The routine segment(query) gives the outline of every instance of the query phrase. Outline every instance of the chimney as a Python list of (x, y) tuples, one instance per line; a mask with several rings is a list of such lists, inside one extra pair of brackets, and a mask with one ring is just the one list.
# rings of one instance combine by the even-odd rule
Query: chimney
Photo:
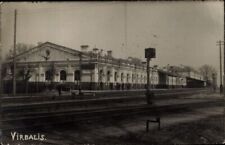
[(86, 45), (82, 45), (80, 46), (81, 48), (82, 53), (83, 52), (87, 52), (88, 51), (88, 47), (90, 46)]
[(107, 52), (107, 56), (110, 57), (112, 57), (112, 50), (108, 50)]

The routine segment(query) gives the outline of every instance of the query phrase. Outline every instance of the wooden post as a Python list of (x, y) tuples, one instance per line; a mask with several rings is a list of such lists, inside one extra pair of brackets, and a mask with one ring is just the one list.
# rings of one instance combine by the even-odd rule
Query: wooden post
[(151, 87), (150, 72), (150, 60), (152, 59), (148, 58), (147, 59), (147, 81), (146, 92), (147, 102), (148, 104), (152, 104), (151, 95), (150, 91)]
[(1, 4), (0, 7), (0, 97), (1, 97), (3, 92), (3, 88), (2, 83), (3, 85), (2, 80), (3, 80), (2, 77), (2, 40), (1, 27), (2, 26), (1, 23)]
[(3, 80), (2, 77), (2, 41), (1, 28), (2, 24), (1, 26), (1, 4), (0, 7), (0, 143), (2, 140), (2, 135), (3, 137), (2, 130), (3, 125), (1, 120), (3, 120), (2, 104), (2, 98), (3, 88), (2, 83), (3, 85), (2, 80)]
[(146, 94), (147, 102), (148, 104), (152, 104), (152, 98), (151, 98), (153, 94), (150, 92), (151, 85), (150, 72), (150, 62), (151, 58), (155, 58), (155, 48), (146, 48), (145, 51), (145, 57), (147, 60), (147, 67), (146, 65), (147, 69), (146, 67), (147, 73), (147, 79)]
[(221, 50), (222, 41), (220, 39), (219, 44), (219, 49), (220, 55), (219, 53), (220, 57), (220, 93), (221, 95), (223, 91), (222, 78), (222, 63), (221, 59), (222, 61)]
[(156, 117), (156, 120), (146, 120), (146, 132), (149, 132), (149, 124), (150, 122), (154, 123), (158, 123), (158, 130), (160, 130), (161, 126), (161, 124), (160, 117)]
[(81, 96), (82, 92), (82, 65), (81, 67), (82, 63), (82, 52), (80, 52), (79, 57), (80, 58), (79, 61), (80, 74), (80, 78), (79, 82), (80, 80), (79, 87), (79, 93)]
[(16, 52), (16, 27), (17, 15), (17, 11), (16, 9), (14, 15), (15, 15), (14, 19), (15, 17), (14, 22), (14, 42), (13, 57), (13, 96), (17, 95), (16, 94), (16, 58), (15, 60)]

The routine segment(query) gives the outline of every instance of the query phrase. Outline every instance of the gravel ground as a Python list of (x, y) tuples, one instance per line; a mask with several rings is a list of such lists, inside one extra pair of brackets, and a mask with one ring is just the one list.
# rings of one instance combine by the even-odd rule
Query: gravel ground
[(125, 135), (123, 135), (119, 137), (110, 137), (106, 138), (103, 140), (98, 140), (95, 142), (102, 142), (106, 143), (109, 142), (112, 144), (147, 144), (145, 145), (152, 144), (221, 144), (224, 140), (224, 131), (222, 123), (223, 117), (221, 116), (214, 116), (209, 118), (201, 120), (189, 122), (187, 123), (181, 123), (176, 125), (172, 125), (161, 129), (160, 131), (156, 129), (152, 130), (147, 133), (144, 131), (140, 131), (136, 133), (129, 133)]
[[(183, 113), (171, 114), (166, 115), (161, 117), (161, 128), (159, 131), (157, 128), (157, 124), (151, 123), (149, 132), (146, 132), (146, 120), (151, 118), (147, 116), (132, 116), (120, 118), (110, 118), (106, 120), (87, 122), (83, 122), (79, 124), (69, 124), (46, 127), (47, 128), (37, 128), (34, 130), (30, 130), (18, 131), (19, 133), (24, 134), (35, 134), (39, 133), (45, 135), (45, 141), (12, 141), (10, 134), (10, 132), (4, 133), (3, 140), (3, 145), (9, 143), (9, 145), (73, 145), (80, 144), (84, 145), (100, 144), (125, 145), (132, 144), (136, 145), (165, 144), (219, 144), (224, 142), (225, 138), (225, 125), (225, 117), (224, 112), (225, 108), (221, 107), (212, 107), (210, 108), (206, 108), (198, 109)], [(219, 98), (222, 96), (213, 96), (210, 94), (205, 96), (206, 98), (211, 97)], [(202, 99), (202, 95), (197, 95), (193, 97)]]
[(150, 124), (150, 128), (149, 132), (145, 132), (145, 121), (150, 118), (146, 116), (131, 116), (128, 118), (115, 118), (102, 121), (89, 122), (85, 122), (78, 124), (51, 127), (43, 129), (37, 129), (31, 132), (27, 130), (21, 133), (31, 134), (40, 133), (46, 135), (46, 140), (42, 141), (12, 141), (9, 134), (4, 140), (4, 143), (19, 145), (39, 145), (50, 145), (48, 144), (55, 145), (53, 144), (60, 145), (87, 144), (91, 145), (92, 144), (116, 144), (120, 145), (135, 144), (145, 145), (154, 144), (211, 144), (222, 143), (224, 140), (224, 120), (223, 109), (220, 107), (213, 107), (215, 108), (201, 109), (196, 110), (193, 112), (189, 112), (181, 114), (177, 114), (165, 116), (161, 119), (162, 125), (159, 131), (156, 124)]

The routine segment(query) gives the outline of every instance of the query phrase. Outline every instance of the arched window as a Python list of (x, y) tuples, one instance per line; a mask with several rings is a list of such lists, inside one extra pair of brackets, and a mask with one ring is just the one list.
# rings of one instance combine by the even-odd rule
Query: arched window
[(99, 73), (99, 82), (102, 82), (103, 80), (103, 70), (100, 70)]
[(80, 81), (80, 70), (76, 70), (74, 73), (75, 75), (74, 80), (76, 81)]
[(114, 75), (114, 81), (117, 82), (117, 72), (115, 72)]
[(121, 82), (123, 82), (124, 75), (125, 74), (121, 73)]
[(60, 72), (60, 80), (65, 81), (66, 81), (67, 76), (66, 71), (62, 70)]
[(49, 70), (45, 72), (45, 79), (46, 81), (50, 81), (52, 79), (52, 75), (50, 70)]
[(110, 80), (110, 76), (111, 74), (109, 70), (107, 73), (107, 79), (108, 83)]
[(127, 82), (129, 82), (130, 74), (127, 74)]
[(134, 82), (135, 76), (135, 74), (132, 74), (132, 82)]

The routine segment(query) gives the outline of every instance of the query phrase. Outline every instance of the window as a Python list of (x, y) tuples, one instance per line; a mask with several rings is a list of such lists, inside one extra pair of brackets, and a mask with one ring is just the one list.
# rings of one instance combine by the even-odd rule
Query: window
[(66, 71), (62, 70), (61, 72), (60, 70), (60, 80), (65, 81), (66, 81), (67, 76)]
[(133, 83), (135, 79), (135, 75), (133, 74), (132, 74), (132, 81)]
[(127, 82), (129, 82), (130, 75), (128, 73), (127, 76)]
[(114, 81), (117, 82), (117, 72), (115, 72), (114, 75)]
[(103, 70), (100, 70), (99, 73), (99, 82), (102, 82), (103, 80)]
[(109, 83), (110, 79), (110, 74), (111, 74), (109, 70), (107, 73), (107, 80)]
[(45, 72), (45, 79), (46, 81), (50, 81), (52, 79), (52, 75), (50, 70), (49, 70)]
[(121, 82), (123, 82), (123, 79), (124, 75), (125, 74), (121, 73)]
[(76, 70), (74, 74), (75, 74), (74, 80), (76, 81), (80, 81), (80, 70)]

